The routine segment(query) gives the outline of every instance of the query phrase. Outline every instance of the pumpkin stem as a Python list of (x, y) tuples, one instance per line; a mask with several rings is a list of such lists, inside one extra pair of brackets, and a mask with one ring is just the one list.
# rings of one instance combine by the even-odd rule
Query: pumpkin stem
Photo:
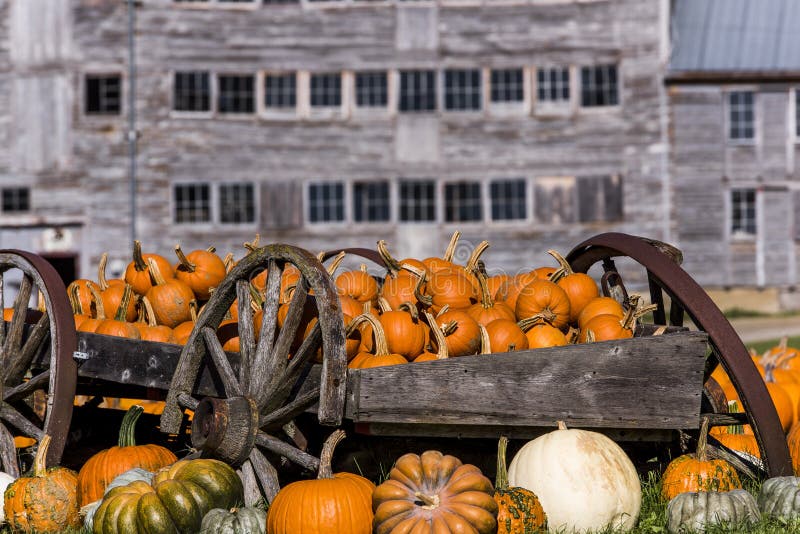
[(379, 240), (377, 243), (377, 251), (392, 278), (396, 277), (403, 267), (396, 259), (392, 257), (388, 250), (385, 240)]
[(458, 241), (460, 239), (461, 233), (460, 231), (455, 231), (452, 235), (449, 243), (442, 258), (442, 259), (451, 263), (454, 256)]
[(478, 281), (481, 292), (481, 304), (484, 309), (491, 309), (494, 305), (494, 301), (490, 292), (488, 284), (486, 275), (476, 268), (473, 272)]
[(386, 313), (392, 311), (391, 305), (385, 297), (379, 297), (377, 302), (378, 306), (378, 310), (379, 309), (381, 313)]
[(440, 499), (438, 493), (432, 496), (425, 494), (421, 492), (415, 492), (415, 498), (422, 502), (423, 504), (422, 508), (427, 509), (435, 509), (439, 507), (440, 503)]
[(497, 464), (496, 472), (495, 489), (499, 491), (508, 489), (509, 485), (506, 459), (507, 453), (508, 438), (505, 436), (501, 436), (498, 443)]
[(143, 314), (145, 318), (145, 322), (148, 326), (153, 327), (157, 326), (157, 323), (155, 319), (155, 314), (151, 304), (149, 300), (143, 295), (140, 300), (144, 310), (142, 316)]
[(226, 273), (230, 272), (230, 271), (233, 267), (235, 264), (234, 255), (231, 251), (224, 257), (223, 262), (224, 266), (225, 264), (225, 269)]
[(128, 306), (129, 306), (133, 293), (133, 289), (131, 285), (126, 283), (124, 287), (123, 294), (120, 301), (119, 305), (114, 316), (114, 320), (122, 322), (126, 322)]
[(406, 311), (410, 314), (414, 323), (417, 323), (419, 319), (419, 311), (413, 303), (407, 301), (402, 303), (398, 306), (398, 310)]
[(176, 254), (179, 260), (180, 265), (179, 266), (180, 269), (191, 273), (195, 272), (197, 265), (188, 260), (181, 248), (180, 244), (176, 244), (174, 248)]
[(155, 285), (165, 285), (166, 281), (160, 272), (158, 266), (153, 258), (148, 258), (147, 263), (149, 267), (150, 275)]
[(84, 311), (82, 308), (82, 304), (79, 297), (79, 288), (77, 284), (73, 282), (68, 287), (68, 299), (70, 303), (72, 311), (74, 315), (84, 315)]
[(102, 299), (97, 289), (92, 285), (88, 285), (89, 290), (92, 296), (92, 300), (94, 301), (95, 305), (95, 318), (100, 319), (106, 319), (105, 309), (103, 304)]
[(524, 331), (530, 328), (536, 324), (544, 323), (551, 324), (557, 318), (556, 314), (549, 309), (545, 308), (537, 314), (521, 320), (516, 324)]
[(331, 467), (333, 453), (337, 444), (345, 438), (345, 433), (342, 429), (337, 429), (327, 438), (323, 445), (320, 458), (320, 465), (317, 479), (333, 479), (332, 466)]
[(422, 289), (427, 277), (427, 275), (425, 271), (410, 265), (404, 264), (402, 268), (412, 273), (418, 277), (418, 279), (414, 289), (415, 298), (426, 307), (430, 307), (433, 303), (433, 298), (429, 295), (425, 294)]
[(546, 252), (553, 257), (559, 263), (559, 268), (549, 276), (549, 280), (556, 283), (563, 278), (574, 273), (570, 265), (562, 255), (556, 251), (551, 249)]
[(189, 303), (190, 316), (192, 323), (196, 323), (199, 311), (198, 310), (198, 303), (196, 299), (192, 299)]
[(100, 259), (98, 266), (98, 284), (101, 291), (105, 291), (109, 286), (107, 281), (105, 272), (108, 258), (108, 252), (103, 252)]
[(132, 256), (135, 270), (140, 272), (147, 270), (148, 266), (144, 259), (142, 252), (141, 242), (138, 240), (134, 240), (133, 251)]
[(705, 462), (707, 459), (706, 449), (707, 445), (707, 441), (709, 426), (709, 417), (703, 417), (696, 451), (695, 456), (696, 459), (701, 462)]
[[(744, 425), (739, 424), (735, 425), (729, 425), (727, 428), (728, 433), (731, 434), (741, 435), (744, 434)], [(740, 412), (737, 400), (733, 399), (733, 400), (728, 401), (728, 412), (731, 413), (740, 413)]]
[(51, 436), (47, 434), (41, 438), (34, 460), (33, 467), (33, 477), (42, 477), (46, 475), (47, 467), (46, 462), (47, 454), (51, 441)]
[(372, 332), (374, 340), (373, 353), (374, 356), (384, 356), (389, 354), (388, 345), (384, 328), (378, 319), (372, 314), (367, 312), (358, 316), (351, 321), (351, 327), (354, 324), (359, 325), (364, 322), (368, 322), (372, 327)]
[(254, 240), (251, 242), (245, 242), (244, 241), (243, 246), (248, 252), (252, 252), (258, 248), (259, 243), (260, 239), (260, 235), (256, 232)]
[(210, 246), (206, 248), (206, 251), (212, 254), (214, 254), (216, 251), (216, 247), (212, 246)]
[(439, 326), (444, 336), (448, 336), (454, 334), (458, 327), (458, 321), (453, 320)]
[(483, 355), (487, 354), (491, 354), (491, 342), (490, 337), (487, 330), (484, 325), (480, 324), (479, 323), (479, 327), (481, 339), (481, 349), (480, 354)]
[(346, 254), (343, 250), (335, 256), (330, 265), (327, 269), (327, 271), (330, 276), (334, 276), (336, 271), (343, 261)]
[(489, 248), (490, 245), (488, 241), (484, 240), (479, 243), (473, 250), (465, 266), (466, 272), (479, 272), (478, 265), (479, 259), (485, 250)]
[(447, 359), (449, 356), (445, 336), (432, 314), (426, 311), (424, 313), (437, 347), (437, 359)]
[(141, 405), (133, 405), (125, 414), (121, 423), (118, 440), (118, 444), (119, 448), (126, 447), (136, 446), (135, 437), (135, 426), (144, 409)]
[(560, 420), (558, 421), (557, 422), (557, 426), (559, 430), (567, 430), (568, 428), (565, 422)]

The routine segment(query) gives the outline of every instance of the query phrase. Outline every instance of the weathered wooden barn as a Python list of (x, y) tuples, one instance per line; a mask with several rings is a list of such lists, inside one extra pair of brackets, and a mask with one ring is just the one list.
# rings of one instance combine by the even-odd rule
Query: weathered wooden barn
[[(315, 251), (338, 246), (370, 246), (383, 237), (398, 255), (430, 255), (442, 251), (453, 229), (464, 233), (463, 257), (483, 237), (492, 241), (486, 262), (510, 271), (548, 262), (546, 248), (567, 250), (587, 236), (606, 231), (622, 231), (672, 241), (685, 250), (687, 269), (709, 286), (737, 285), (791, 287), (796, 283), (794, 214), (795, 92), (783, 65), (766, 65), (764, 56), (728, 53), (735, 61), (720, 68), (705, 60), (690, 61), (708, 42), (692, 41), (691, 29), (704, 32), (719, 52), (729, 46), (713, 31), (732, 15), (745, 25), (767, 16), (745, 2), (642, 0), (101, 0), (0, 0), (0, 246), (42, 251), (81, 276), (92, 276), (101, 252), (110, 252), (113, 272), (128, 260), (133, 235), (149, 250), (169, 253), (174, 243), (243, 253), (242, 243), (260, 232), (262, 242), (291, 242)], [(768, 0), (785, 20), (800, 20), (791, 1)], [(731, 139), (732, 134), (748, 136), (747, 109), (755, 109), (751, 137)], [(704, 12), (713, 23), (700, 28), (697, 18)]]

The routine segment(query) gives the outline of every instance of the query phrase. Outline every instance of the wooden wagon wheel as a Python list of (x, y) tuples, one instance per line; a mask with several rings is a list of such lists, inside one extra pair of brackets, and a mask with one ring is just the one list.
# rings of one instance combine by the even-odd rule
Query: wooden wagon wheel
[[(214, 456), (240, 468), (246, 487), (246, 500), (253, 501), (259, 493), (270, 502), (279, 488), (276, 471), (261, 450), (269, 451), (309, 470), (318, 469), (319, 459), (278, 436), (280, 429), (318, 402), (317, 417), (320, 424), (338, 426), (342, 422), (346, 382), (345, 338), (342, 313), (333, 283), (321, 263), (305, 250), (287, 245), (275, 244), (256, 249), (238, 263), (215, 291), (199, 316), (174, 372), (161, 421), (162, 431), (173, 433), (179, 430), (185, 408), (193, 410), (192, 445), (206, 455)], [(217, 331), (228, 309), (238, 297), (239, 361), (233, 361), (223, 350)], [(199, 398), (193, 391), (204, 361), (209, 361), (222, 383), (226, 398)], [(250, 305), (251, 279), (266, 268), (267, 273), (263, 318), (258, 336), (254, 330), (253, 311)], [(282, 273), (289, 264), (299, 269), (300, 277), (292, 293), (282, 328), (278, 329), (278, 309)], [(318, 320), (289, 359), (290, 350), (310, 308)], [(307, 376), (320, 345), (324, 354), (319, 385), (307, 387)]]
[[(654, 313), (654, 321), (658, 324), (682, 326), (686, 314), (700, 330), (708, 334), (712, 352), (706, 364), (706, 382), (717, 363), (721, 363), (730, 378), (745, 408), (747, 422), (751, 425), (759, 445), (764, 466), (770, 477), (792, 475), (792, 466), (787, 444), (778, 416), (767, 390), (746, 348), (732, 326), (707, 294), (679, 265), (681, 258), (679, 250), (666, 244), (621, 233), (606, 233), (590, 238), (574, 248), (566, 257), (575, 271), (584, 272), (601, 261), (607, 279), (617, 277), (613, 257), (628, 256), (646, 269), (651, 301), (658, 306)], [(670, 298), (670, 310), (666, 310), (664, 293)], [(731, 419), (735, 414), (718, 416), (719, 421)]]
[[(17, 250), (2, 250), (0, 254), (0, 309), (7, 310), (3, 301), (4, 281), (21, 279), (12, 307), (13, 315), (10, 320), (0, 321), (0, 469), (16, 476), (20, 475), (13, 435), (24, 436), (39, 441), (46, 433), (52, 437), (47, 457), (47, 466), (57, 465), (60, 461), (69, 429), (77, 378), (77, 367), (73, 357), (77, 342), (75, 326), (64, 283), (50, 263), (35, 254)], [(41, 311), (28, 309), (32, 296), (39, 299)]]

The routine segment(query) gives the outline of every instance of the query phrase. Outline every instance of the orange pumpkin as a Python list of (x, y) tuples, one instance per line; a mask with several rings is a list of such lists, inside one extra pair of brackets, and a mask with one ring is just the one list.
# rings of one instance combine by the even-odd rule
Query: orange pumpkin
[(172, 278), (174, 274), (172, 267), (167, 259), (160, 255), (156, 254), (142, 254), (141, 241), (135, 240), (133, 248), (133, 259), (128, 265), (125, 272), (124, 277), (125, 282), (131, 285), (134, 291), (137, 295), (146, 295), (153, 284), (148, 260), (153, 260), (158, 267), (159, 273), (162, 278)]
[(190, 302), (195, 300), (194, 291), (184, 282), (175, 278), (164, 279), (156, 262), (150, 258), (149, 263), (149, 270), (155, 283), (147, 292), (146, 296), (152, 305), (157, 323), (174, 328), (182, 323), (191, 319), (191, 311)]
[(190, 319), (181, 323), (173, 328), (173, 334), (175, 338), (175, 343), (183, 345), (188, 341), (190, 335), (194, 328), (197, 319), (198, 311), (198, 306), (196, 300), (192, 300), (189, 304), (190, 312)]
[(426, 312), (426, 318), (430, 326), (430, 330), (436, 345), (437, 351), (436, 353), (431, 352), (427, 349), (413, 360), (416, 362), (430, 361), (449, 358), (446, 339), (442, 330), (437, 323), (435, 318), (430, 313)]
[[(91, 291), (93, 287), (96, 291), (100, 291), (100, 287), (93, 281), (86, 279), (79, 279), (70, 283), (67, 287), (67, 293), (70, 294), (76, 293), (74, 299), (76, 297), (84, 314), (91, 315), (92, 307), (94, 303), (94, 298)], [(11, 316), (6, 317), (6, 310), (4, 310), (4, 319), (10, 322)], [(13, 309), (8, 308), (8, 312), (13, 312)]]
[(439, 314), (436, 319), (445, 336), (448, 352), (450, 357), (456, 357), (477, 354), (480, 349), (480, 332), (479, 325), (469, 314), (462, 310), (453, 310), (451, 309)]
[(377, 298), (379, 290), (376, 280), (368, 273), (366, 264), (361, 264), (360, 269), (355, 271), (347, 271), (342, 273), (336, 277), (335, 282), (337, 290), (340, 295), (347, 295), (359, 302), (366, 302), (373, 301)]
[(563, 331), (568, 327), (570, 312), (570, 303), (566, 292), (556, 284), (548, 280), (537, 279), (524, 288), (516, 301), (515, 313), (518, 320), (536, 317), (540, 317), (549, 324)]
[(709, 491), (724, 492), (743, 487), (735, 470), (727, 461), (719, 459), (709, 460), (706, 455), (706, 448), (709, 422), (708, 418), (704, 418), (700, 431), (696, 452), (691, 454), (685, 454), (676, 458), (669, 463), (662, 477), (662, 496), (667, 502), (678, 494), (688, 492)]
[(156, 444), (136, 445), (135, 438), (135, 425), (144, 410), (142, 406), (136, 405), (130, 408), (124, 416), (120, 427), (118, 445), (97, 453), (85, 463), (78, 474), (77, 485), (79, 506), (84, 506), (101, 498), (106, 488), (115, 477), (133, 468), (140, 468), (150, 471), (154, 471), (177, 462), (177, 457), (169, 450)]
[[(726, 447), (733, 450), (749, 454), (759, 458), (761, 457), (759, 447), (753, 432), (747, 433), (744, 428), (745, 425), (730, 425), (725, 427), (716, 427), (711, 429), (710, 434)], [(732, 400), (728, 402), (728, 413), (741, 413), (737, 400)]]
[(621, 319), (625, 316), (625, 311), (620, 303), (610, 297), (602, 297), (598, 297), (589, 301), (579, 315), (577, 323), (579, 329), (583, 329), (586, 323), (594, 317), (600, 315), (613, 315)]
[(93, 333), (106, 319), (105, 311), (103, 305), (102, 300), (97, 289), (93, 287), (90, 287), (90, 291), (93, 297), (93, 301), (95, 312), (94, 316), (87, 318), (80, 322), (79, 326), (77, 326), (78, 331)]
[(458, 458), (436, 451), (427, 451), (420, 455), (409, 453), (399, 458), (390, 472), (387, 480), (376, 488), (372, 496), (374, 514), (374, 534), (389, 534), (394, 532), (419, 533), (459, 533), (496, 534), (498, 506), (493, 497), (494, 490), (491, 483), (475, 465), (463, 464)]
[(214, 246), (204, 250), (194, 250), (185, 256), (179, 244), (174, 249), (179, 261), (175, 271), (175, 277), (184, 282), (191, 288), (197, 299), (203, 301), (209, 299), (212, 289), (217, 287), (225, 277), (227, 273), (225, 263), (215, 252)]
[(132, 323), (126, 320), (126, 311), (129, 307), (129, 303), (132, 299), (133, 294), (132, 287), (126, 283), (123, 288), (123, 292), (116, 313), (114, 317), (101, 322), (97, 327), (94, 332), (100, 334), (133, 339), (141, 339), (140, 330)]
[(419, 321), (418, 312), (415, 306), (410, 303), (402, 303), (400, 309), (392, 310), (385, 300), (379, 302), (383, 312), (378, 318), (384, 330), (389, 352), (400, 354), (404, 356), (410, 361), (423, 352), (428, 335), (427, 331), (428, 327), (423, 323)]
[(51, 438), (46, 434), (41, 440), (34, 460), (32, 476), (23, 476), (11, 483), (6, 489), (4, 496), (4, 506), (5, 518), (13, 532), (59, 533), (69, 529), (77, 529), (80, 525), (79, 508), (76, 494), (77, 476), (74, 471), (61, 467), (46, 467), (46, 458)]
[(437, 257), (432, 257), (421, 260), (427, 270), (432, 275), (439, 272), (452, 270), (455, 266), (453, 259), (457, 245), (461, 235), (461, 232), (455, 231), (452, 235), (444, 254), (441, 258)]
[(527, 337), (518, 324), (513, 321), (505, 319), (498, 319), (485, 326), (489, 339), (491, 352), (496, 353), (506, 352), (518, 350), (524, 350), (529, 348)]
[(500, 286), (495, 296), (496, 299), (502, 301), (509, 306), (512, 310), (516, 310), (516, 303), (519, 296), (527, 286), (539, 278), (535, 271), (531, 271), (526, 273), (520, 273), (507, 279), (505, 283)]
[(352, 320), (357, 326), (364, 322), (368, 322), (371, 327), (373, 338), (373, 352), (359, 352), (350, 363), (350, 367), (368, 368), (408, 363), (408, 361), (404, 355), (389, 352), (384, 331), (380, 321), (369, 313), (364, 313)]
[(543, 528), (546, 520), (544, 510), (536, 495), (530, 490), (519, 487), (509, 487), (508, 475), (506, 463), (506, 453), (508, 440), (505, 436), (501, 436), (498, 446), (497, 466), (494, 499), (498, 507), (497, 523), (498, 527), (497, 534), (516, 534), (537, 532)]
[(549, 250), (548, 253), (556, 259), (560, 266), (550, 277), (550, 280), (554, 282), (566, 292), (570, 303), (570, 314), (569, 319), (570, 323), (576, 323), (581, 312), (592, 299), (599, 297), (599, 290), (597, 285), (593, 278), (584, 273), (575, 273), (564, 257), (554, 250)]
[(795, 476), (800, 476), (800, 422), (795, 422), (787, 436), (787, 441), (794, 471)]
[(528, 341), (528, 349), (534, 349), (568, 345), (568, 340), (562, 331), (544, 322), (535, 319), (533, 320), (526, 320), (520, 321), (519, 325), (525, 334)]
[(488, 284), (486, 276), (477, 271), (475, 275), (481, 291), (481, 301), (467, 308), (467, 312), (477, 323), (485, 326), (496, 319), (507, 319), (513, 321), (516, 319), (514, 311), (504, 302), (495, 302)]
[(346, 436), (343, 430), (337, 430), (324, 442), (317, 479), (292, 482), (280, 490), (269, 507), (266, 529), (270, 534), (328, 534), (336, 533), (347, 534), (371, 534), (373, 517), (372, 506), (372, 494), (376, 486), (366, 478), (347, 472), (333, 473), (331, 467), (332, 456), (336, 445)]
[(166, 343), (176, 343), (174, 330), (164, 325), (158, 325), (155, 320), (154, 313), (147, 297), (141, 297), (140, 302), (141, 307), (140, 320), (135, 325), (138, 329), (142, 340)]

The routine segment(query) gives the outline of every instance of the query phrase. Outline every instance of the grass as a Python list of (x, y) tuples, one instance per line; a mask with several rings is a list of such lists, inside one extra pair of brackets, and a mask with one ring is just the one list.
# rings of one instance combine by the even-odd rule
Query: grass
[[(776, 346), (780, 343), (780, 339), (773, 339), (769, 340), (751, 343), (747, 343), (746, 345), (748, 349), (751, 348), (755, 349), (757, 353), (761, 354), (768, 349)], [(793, 347), (800, 347), (800, 336), (795, 337), (788, 337), (788, 346)]]

